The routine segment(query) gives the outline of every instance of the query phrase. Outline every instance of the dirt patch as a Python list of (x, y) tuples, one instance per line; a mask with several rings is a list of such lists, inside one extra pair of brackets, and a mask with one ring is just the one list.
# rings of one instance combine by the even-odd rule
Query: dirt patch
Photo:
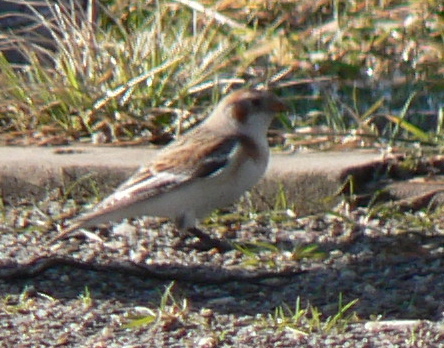
[[(3, 246), (1, 253), (0, 286), (2, 295), (1, 332), (3, 346), (33, 347), (37, 346), (142, 347), (150, 346), (197, 347), (237, 346), (278, 347), (298, 346), (313, 347), (342, 347), (345, 343), (355, 346), (439, 347), (444, 338), (443, 313), (444, 282), (443, 261), (444, 223), (437, 213), (432, 224), (425, 222), (425, 217), (419, 213), (399, 216), (392, 212), (392, 218), (373, 217), (367, 209), (349, 211), (345, 207), (337, 209), (336, 213), (299, 218), (278, 219), (266, 214), (252, 216), (243, 223), (227, 219), (216, 227), (206, 226), (215, 235), (245, 247), (220, 254), (217, 250), (199, 251), (193, 248), (193, 239), (181, 245), (180, 238), (170, 224), (148, 218), (95, 231), (104, 243), (80, 236), (52, 245), (46, 244), (57, 232), (45, 233), (29, 227), (20, 232), (15, 224), (4, 225), (0, 242)], [(298, 300), (302, 308), (316, 308), (320, 313), (320, 324), (316, 327), (307, 313), (304, 320), (284, 322), (276, 316), (276, 308), (294, 308)], [(355, 314), (346, 321), (340, 321), (327, 330), (325, 323), (337, 314), (340, 301), (343, 305), (359, 299), (346, 313)], [(154, 316), (154, 321), (143, 325), (134, 320)], [(165, 289), (175, 280), (170, 296), (165, 297)], [(36, 210), (27, 214), (30, 222), (40, 213)], [(318, 249), (309, 249), (314, 243)]]

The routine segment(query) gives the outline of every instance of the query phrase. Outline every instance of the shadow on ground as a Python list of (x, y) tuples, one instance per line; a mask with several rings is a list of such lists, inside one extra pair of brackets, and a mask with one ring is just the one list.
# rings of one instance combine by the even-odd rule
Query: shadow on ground
[(176, 255), (170, 260), (151, 260), (149, 267), (143, 261), (139, 265), (108, 258), (105, 250), (99, 258), (79, 262), (68, 257), (54, 261), (30, 276), (22, 272), (9, 279), (2, 279), (0, 287), (3, 296), (10, 294), (21, 294), (26, 288), (34, 294), (44, 294), (62, 301), (76, 299), (88, 288), (94, 301), (110, 300), (119, 302), (126, 307), (157, 305), (165, 286), (173, 280), (177, 280), (174, 290), (175, 296), (189, 300), (193, 308), (210, 308), (219, 313), (233, 313), (247, 315), (272, 312), (274, 308), (285, 303), (292, 307), (299, 296), (303, 303), (309, 303), (320, 308), (325, 315), (336, 314), (339, 299), (342, 295), (344, 304), (355, 299), (360, 300), (353, 308), (361, 318), (368, 318), (373, 315), (381, 315), (387, 319), (405, 319), (410, 318), (436, 320), (442, 318), (444, 290), (443, 253), (444, 237), (412, 234), (371, 238), (361, 235), (346, 243), (320, 243), (319, 248), (331, 254), (325, 261), (307, 260), (288, 262), (279, 269), (257, 267), (248, 271), (246, 267), (217, 266), (211, 259), (230, 257), (230, 253), (214, 256), (211, 252), (203, 253), (209, 262), (198, 264), (186, 264), (186, 253), (181, 253), (185, 260), (178, 260)]

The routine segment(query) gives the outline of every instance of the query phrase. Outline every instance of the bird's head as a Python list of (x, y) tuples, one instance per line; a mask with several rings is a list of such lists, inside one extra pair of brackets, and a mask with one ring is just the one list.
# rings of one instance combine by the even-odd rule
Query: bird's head
[(283, 112), (288, 110), (288, 106), (272, 93), (268, 91), (249, 89), (243, 89), (234, 92), (223, 98), (212, 113), (207, 120), (207, 124), (214, 128), (221, 127), (229, 128), (229, 131), (233, 131), (233, 128), (239, 133), (247, 135), (265, 134), (268, 129), (275, 114), (279, 112)]

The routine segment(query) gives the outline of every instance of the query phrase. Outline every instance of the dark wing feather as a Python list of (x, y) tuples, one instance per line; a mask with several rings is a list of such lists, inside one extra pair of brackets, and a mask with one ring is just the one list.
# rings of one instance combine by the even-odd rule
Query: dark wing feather
[(193, 176), (203, 178), (217, 175), (227, 164), (234, 151), (238, 146), (240, 142), (239, 139), (233, 137), (226, 140), (224, 143), (213, 149), (209, 156), (207, 156), (200, 161), (199, 165), (196, 169)]

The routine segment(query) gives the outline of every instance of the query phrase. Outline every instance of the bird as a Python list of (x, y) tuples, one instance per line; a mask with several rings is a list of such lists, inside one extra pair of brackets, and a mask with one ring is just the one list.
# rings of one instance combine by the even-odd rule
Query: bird
[(145, 216), (165, 217), (174, 221), (176, 227), (179, 231), (190, 232), (206, 242), (214, 242), (214, 239), (196, 227), (197, 221), (205, 217), (215, 210), (232, 204), (256, 184), (264, 174), (268, 164), (270, 151), (267, 136), (267, 132), (276, 113), (288, 111), (288, 105), (270, 91), (249, 88), (237, 90), (224, 97), (217, 105), (210, 115), (196, 127), (180, 136), (160, 151), (147, 165), (143, 166), (109, 196), (99, 203), (90, 211), (73, 219), (68, 227), (63, 230), (52, 242), (65, 238), (73, 231), (90, 228), (100, 224), (119, 221), (124, 219)]

